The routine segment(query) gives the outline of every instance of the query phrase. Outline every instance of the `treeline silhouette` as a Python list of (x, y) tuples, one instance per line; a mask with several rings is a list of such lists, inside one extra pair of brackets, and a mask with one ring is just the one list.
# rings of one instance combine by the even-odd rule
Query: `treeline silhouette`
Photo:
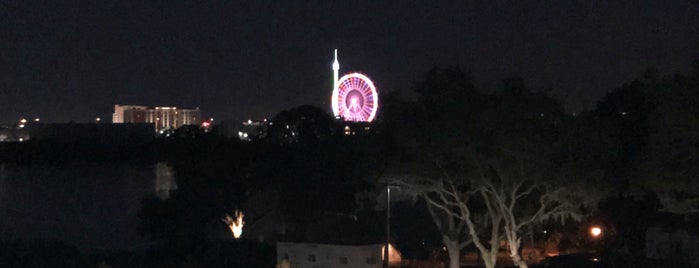
[[(235, 137), (225, 137), (216, 129), (208, 133), (197, 127), (182, 127), (169, 136), (146, 140), (122, 140), (116, 143), (93, 140), (65, 142), (38, 140), (0, 145), (0, 161), (23, 164), (70, 161), (129, 161), (168, 162), (176, 176), (177, 190), (166, 200), (154, 197), (143, 200), (138, 231), (155, 242), (152, 249), (144, 253), (125, 253), (109, 252), (76, 259), (76, 263), (104, 264), (113, 267), (273, 267), (276, 259), (271, 242), (280, 240), (356, 244), (382, 242), (384, 214), (375, 208), (384, 186), (381, 177), (407, 167), (420, 167), (430, 159), (436, 159), (451, 171), (459, 171), (459, 147), (483, 144), (479, 149), (497, 156), (497, 144), (488, 143), (496, 135), (508, 137), (516, 144), (518, 135), (535, 135), (544, 141), (556, 139), (555, 147), (545, 158), (554, 166), (570, 160), (579, 168), (602, 172), (611, 194), (601, 205), (597, 217), (617, 227), (604, 248), (613, 252), (622, 248), (629, 251), (627, 259), (637, 267), (652, 267), (643, 252), (645, 231), (650, 226), (661, 223), (666, 214), (681, 215), (684, 221), (666, 225), (685, 229), (696, 223), (698, 188), (695, 179), (699, 174), (699, 67), (695, 74), (662, 75), (653, 69), (611, 91), (591, 110), (573, 114), (566, 113), (559, 101), (527, 87), (523, 78), (506, 78), (497, 92), (488, 93), (477, 90), (470, 72), (455, 68), (433, 68), (413, 86), (418, 98), (408, 99), (393, 91), (381, 96), (381, 109), (376, 121), (368, 125), (355, 125), (336, 120), (321, 108), (304, 106), (281, 112), (274, 118), (265, 138), (243, 143)], [(410, 256), (425, 257), (440, 250), (440, 241), (427, 213), (419, 202), (398, 205), (394, 213), (403, 221), (392, 224), (395, 244)], [(283, 217), (284, 232), (272, 232), (263, 238), (253, 237), (234, 242), (219, 219), (238, 208), (253, 210), (260, 205), (248, 202), (261, 193), (268, 193), (279, 204), (268, 213)], [(33, 251), (44, 252), (48, 250), (34, 243), (21, 244), (5, 243), (3, 252)], [(39, 254), (37, 258), (49, 261), (56, 255), (76, 256), (69, 246), (57, 245), (54, 254)], [(344, 135), (345, 126), (368, 128), (369, 135)], [(3, 258), (14, 263), (26, 260), (29, 255), (4, 253)], [(431, 176), (432, 169), (419, 169), (416, 174)], [(262, 213), (257, 219), (249, 219), (249, 229), (266, 214)], [(80, 267), (72, 262), (60, 267)]]

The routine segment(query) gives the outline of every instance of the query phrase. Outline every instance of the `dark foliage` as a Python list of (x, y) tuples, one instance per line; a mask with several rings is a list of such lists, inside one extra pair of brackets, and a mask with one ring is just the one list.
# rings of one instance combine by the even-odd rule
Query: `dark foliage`
[(89, 267), (86, 260), (82, 254), (77, 250), (75, 246), (58, 241), (18, 241), (14, 242), (4, 242), (0, 243), (0, 265), (4, 267), (41, 268), (54, 268), (73, 267), (77, 268), (84, 267)]

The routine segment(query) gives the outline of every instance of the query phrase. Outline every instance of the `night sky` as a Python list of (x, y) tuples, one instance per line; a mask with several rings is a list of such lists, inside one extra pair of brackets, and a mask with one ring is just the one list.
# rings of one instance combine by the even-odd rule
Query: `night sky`
[(236, 120), (269, 118), (281, 110), (304, 104), (320, 106), (330, 112), (332, 49), (338, 48), (342, 73), (359, 70), (372, 78), (380, 91), (402, 90), (406, 92), (433, 66), (459, 66), (473, 71), (478, 87), (484, 90), (496, 90), (502, 78), (513, 75), (522, 76), (530, 88), (537, 90), (551, 88), (551, 95), (561, 99), (569, 113), (592, 107), (608, 91), (641, 74), (646, 67), (654, 66), (665, 73), (690, 72), (692, 59), (699, 59), (699, 1), (549, 1), (253, 1), (242, 3), (231, 1), (54, 1), (0, 1), (0, 122), (12, 123), (22, 116), (50, 122), (88, 121), (98, 116), (110, 120), (114, 104), (132, 104), (200, 107), (205, 117)]

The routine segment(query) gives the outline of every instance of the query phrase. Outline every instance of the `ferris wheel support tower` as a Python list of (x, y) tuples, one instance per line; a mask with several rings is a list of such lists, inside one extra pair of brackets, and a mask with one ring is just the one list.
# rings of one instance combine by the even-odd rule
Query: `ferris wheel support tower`
[[(331, 92), (335, 92), (338, 90), (339, 82), (339, 63), (337, 57), (337, 49), (335, 49), (334, 52), (335, 57), (334, 61), (332, 65), (334, 76), (333, 84), (333, 88)], [(337, 95), (333, 93), (333, 96), (331, 100), (331, 103), (333, 111), (337, 111), (338, 109), (338, 102)], [(339, 114), (335, 114), (336, 117)]]
[(332, 65), (333, 70), (334, 74), (333, 89), (334, 90), (338, 87), (339, 75), (339, 63), (337, 55), (337, 49), (335, 49), (334, 52), (334, 61)]

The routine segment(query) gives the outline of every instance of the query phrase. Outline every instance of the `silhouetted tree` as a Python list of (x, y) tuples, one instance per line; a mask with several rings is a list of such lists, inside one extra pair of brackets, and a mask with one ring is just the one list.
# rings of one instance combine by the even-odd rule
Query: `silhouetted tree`
[(638, 159), (635, 163), (638, 173), (637, 179), (633, 183), (655, 192), (658, 196), (664, 211), (682, 215), (695, 214), (699, 212), (699, 184), (696, 179), (699, 175), (699, 79), (679, 75), (642, 82), (639, 86), (654, 92), (654, 108), (647, 117), (649, 130), (647, 139)]
[[(543, 94), (529, 92), (520, 79), (507, 79), (501, 92), (490, 98), (482, 98), (490, 100), (480, 109), (464, 113), (464, 127), (456, 130), (436, 127), (432, 129), (438, 135), (446, 131), (452, 131), (451, 135), (440, 135), (442, 139), (418, 141), (416, 157), (408, 160), (413, 166), (416, 162), (433, 164), (431, 169), (418, 164), (419, 171), (402, 168), (403, 175), (392, 175), (389, 179), (425, 199), (431, 208), (460, 221), (456, 224), (441, 230), (450, 251), (450, 267), (457, 267), (461, 243), (472, 241), (478, 249), (487, 267), (494, 267), (500, 239), (504, 237), (508, 242), (508, 248), (514, 263), (521, 267), (527, 266), (520, 254), (521, 238), (528, 228), (548, 220), (581, 219), (582, 215), (593, 210), (604, 192), (590, 187), (590, 182), (601, 177), (598, 170), (590, 170), (580, 165), (575, 157), (561, 157), (573, 154), (561, 136), (564, 116), (560, 104)], [(459, 238), (461, 223), (471, 239)], [(446, 218), (433, 213), (438, 224)]]
[(329, 138), (335, 132), (335, 126), (334, 119), (320, 108), (308, 105), (304, 105), (288, 110), (283, 111), (277, 114), (272, 120), (272, 125), (269, 129), (269, 137), (273, 142), (290, 143), (299, 142), (305, 144), (311, 142), (315, 142)]

